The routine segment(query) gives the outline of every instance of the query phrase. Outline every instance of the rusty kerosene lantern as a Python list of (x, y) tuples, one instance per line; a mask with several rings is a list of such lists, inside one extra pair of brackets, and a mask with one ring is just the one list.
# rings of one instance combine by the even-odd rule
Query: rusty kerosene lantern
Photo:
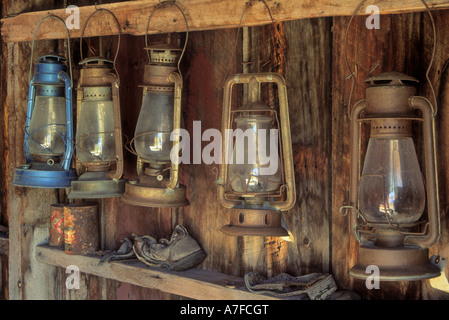
[[(258, 74), (238, 74), (228, 78), (224, 87), (224, 97), (222, 119), (222, 159), (217, 184), (219, 201), (223, 207), (230, 209), (230, 224), (220, 228), (226, 234), (236, 236), (288, 236), (287, 230), (282, 227), (282, 212), (291, 209), (295, 203), (296, 198), (287, 93), (284, 79), (278, 73), (260, 73)], [(279, 100), (279, 111), (261, 103), (260, 96), (261, 83), (273, 83), (277, 85)], [(248, 103), (232, 111), (232, 87), (237, 84), (248, 84)], [(235, 144), (230, 142), (235, 140)]]
[(125, 192), (121, 198), (123, 202), (135, 205), (150, 207), (179, 207), (188, 205), (189, 201), (186, 197), (186, 188), (179, 183), (179, 161), (171, 161), (170, 153), (174, 145), (179, 144), (179, 137), (171, 141), (172, 132), (181, 129), (181, 98), (183, 82), (179, 66), (186, 47), (188, 36), (187, 23), (186, 19), (186, 40), (183, 48), (173, 44), (168, 34), (166, 43), (159, 43), (148, 45), (148, 29), (152, 15), (159, 8), (169, 4), (173, 4), (182, 12), (176, 3), (168, 3), (163, 2), (155, 8), (148, 21), (145, 39), (149, 62), (145, 67), (143, 83), (143, 100), (137, 124), (135, 130), (135, 135), (130, 144), (133, 153), (137, 155), (137, 169), (138, 179), (130, 180), (125, 184)]
[[(56, 16), (51, 16), (41, 19), (34, 31), (31, 52), (29, 76), (30, 80), (25, 130), (24, 149), (27, 163), (16, 169), (13, 185), (18, 186), (38, 188), (64, 188), (69, 187), (71, 182), (75, 177), (75, 171), (71, 169), (73, 148), (72, 81), (70, 50), (68, 50), (68, 63), (65, 63), (66, 57), (54, 54), (50, 54), (40, 57), (35, 67), (35, 72), (32, 77), (33, 56), (35, 35), (41, 23), (47, 19), (52, 18), (63, 23), (67, 33), (68, 48), (70, 48), (70, 41), (69, 32), (63, 20)], [(70, 76), (67, 72), (67, 65), (70, 69)]]
[(118, 41), (116, 54), (113, 61), (103, 58), (101, 36), (99, 46), (100, 56), (83, 59), (80, 63), (82, 67), (80, 71), (80, 77), (77, 89), (77, 127), (75, 140), (76, 162), (79, 178), (72, 182), (68, 199), (91, 198), (102, 198), (119, 197), (123, 194), (125, 181), (122, 177), (123, 173), (123, 152), (119, 89), (119, 77), (115, 65), (120, 45), (120, 25), (113, 13), (105, 9), (98, 9), (89, 16), (83, 28), (80, 45), (82, 58), (82, 42), (85, 29), (91, 17), (95, 14), (103, 11), (112, 15), (118, 27)]
[[(369, 265), (379, 266), (379, 280), (391, 281), (400, 280), (418, 280), (440, 276), (440, 270), (430, 263), (428, 248), (435, 245), (440, 235), (440, 228), (434, 130), (434, 111), (430, 102), (422, 97), (415, 96), (417, 80), (403, 73), (389, 72), (370, 77), (365, 81), (369, 86), (366, 91), (366, 100), (359, 101), (354, 107), (351, 114), (351, 160), (350, 207), (354, 209), (351, 226), (357, 239), (361, 243), (358, 263), (349, 271), (352, 277), (364, 279), (372, 274), (366, 270)], [(425, 179), (423, 179), (412, 136), (412, 125), (416, 121), (422, 122), (424, 164)], [(370, 135), (363, 167), (361, 174), (360, 132), (362, 123), (370, 123)], [(427, 203), (427, 219), (422, 218)]]

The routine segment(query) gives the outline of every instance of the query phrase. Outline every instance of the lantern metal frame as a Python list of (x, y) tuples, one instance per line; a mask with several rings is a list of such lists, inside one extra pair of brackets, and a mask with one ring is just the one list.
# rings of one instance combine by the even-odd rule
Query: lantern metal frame
[[(230, 210), (230, 224), (223, 226), (220, 230), (227, 235), (236, 236), (288, 236), (288, 232), (282, 225), (282, 212), (290, 210), (296, 202), (296, 191), (294, 173), (289, 114), (288, 107), (287, 91), (284, 78), (280, 74), (274, 73), (253, 73), (251, 74), (238, 74), (228, 77), (225, 83), (224, 88), (222, 119), (222, 162), (220, 166), (217, 184), (219, 202), (224, 207)], [(231, 129), (232, 115), (238, 112), (272, 112), (279, 131), (279, 145), (282, 181), (279, 190), (272, 192), (252, 192), (244, 194), (230, 190), (228, 186), (227, 142), (230, 138), (228, 129)], [(276, 110), (268, 107), (264, 108), (249, 108), (243, 107), (237, 110), (232, 110), (232, 88), (237, 84), (248, 84), (249, 103), (261, 105), (259, 101), (260, 97), (260, 83), (273, 83), (277, 85), (279, 100), (279, 116)], [(251, 203), (253, 198), (265, 198), (262, 205), (255, 205)]]
[[(367, 90), (378, 90), (371, 93), (367, 92), (367, 100), (362, 100), (356, 103), (351, 114), (351, 148), (350, 205), (341, 208), (349, 208), (355, 211), (351, 219), (351, 229), (355, 238), (361, 243), (359, 254), (359, 262), (351, 268), (349, 273), (353, 278), (366, 279), (370, 274), (365, 273), (368, 265), (377, 265), (380, 269), (379, 280), (384, 281), (417, 280), (432, 278), (440, 275), (440, 270), (430, 263), (428, 249), (436, 244), (441, 233), (440, 226), (435, 144), (434, 110), (430, 101), (423, 97), (415, 96), (413, 91), (407, 90), (404, 95), (399, 84), (390, 86), (372, 86)], [(386, 125), (383, 130), (388, 132), (383, 135), (390, 136), (408, 134), (401, 131), (400, 127), (410, 129), (412, 121), (422, 122), (422, 127), (424, 144), (425, 180), (427, 211), (427, 221), (419, 221), (408, 224), (398, 224), (390, 220), (387, 214), (386, 222), (382, 224), (370, 222), (359, 209), (358, 202), (358, 188), (363, 177), (360, 173), (361, 167), (361, 123), (375, 123), (381, 120), (385, 123), (400, 123), (404, 125), (395, 127)], [(376, 104), (376, 97), (380, 92), (383, 100), (385, 96), (391, 97), (391, 101), (406, 100), (411, 111), (403, 114), (367, 113), (367, 107), (372, 109)], [(392, 72), (367, 79), (367, 83), (373, 83), (375, 79), (392, 78), (399, 77)], [(391, 233), (386, 235), (387, 239), (380, 239), (376, 228), (381, 228), (386, 226)], [(421, 231), (407, 231), (406, 228), (420, 224), (424, 225)], [(423, 116), (415, 116), (411, 113), (415, 110), (419, 110)], [(372, 125), (371, 129), (375, 130)]]
[[(80, 40), (80, 50), (81, 62), (79, 63), (82, 67), (80, 71), (80, 77), (77, 88), (77, 111), (78, 117), (82, 109), (82, 103), (84, 99), (85, 89), (93, 88), (93, 90), (100, 90), (104, 87), (110, 87), (112, 98), (114, 118), (114, 132), (97, 132), (92, 134), (114, 134), (116, 159), (113, 161), (106, 162), (99, 159), (101, 161), (82, 162), (77, 155), (76, 159), (76, 168), (79, 176), (78, 180), (72, 181), (71, 186), (71, 190), (68, 196), (69, 199), (83, 199), (120, 197), (124, 191), (124, 185), (126, 181), (123, 177), (124, 167), (120, 99), (119, 95), (120, 81), (119, 75), (116, 66), (116, 62), (120, 47), (120, 42), (121, 28), (117, 18), (111, 11), (103, 8), (97, 8), (88, 18), (84, 24)], [(118, 31), (117, 35), (118, 39), (116, 52), (113, 61), (103, 58), (101, 36), (99, 46), (99, 57), (92, 57), (83, 59), (83, 37), (87, 26), (91, 18), (96, 14), (104, 12), (112, 16), (117, 26)], [(76, 148), (80, 149), (81, 141), (76, 141)], [(96, 158), (89, 150), (81, 150), (87, 153)], [(115, 170), (112, 169), (115, 163)]]
[[(40, 20), (36, 26), (33, 35), (30, 64), (29, 79), (29, 88), (26, 119), (25, 126), (24, 149), (26, 159), (26, 163), (15, 170), (15, 177), (12, 185), (16, 186), (38, 188), (65, 188), (69, 187), (72, 180), (76, 178), (76, 173), (71, 167), (71, 163), (73, 151), (73, 127), (72, 104), (72, 73), (70, 49), (70, 35), (64, 21), (58, 16), (50, 15)], [(46, 86), (50, 87), (49, 93), (43, 93), (47, 96), (57, 96), (63, 92), (59, 88), (64, 88), (66, 120), (66, 133), (64, 141), (65, 147), (60, 163), (55, 163), (54, 159), (48, 159), (46, 163), (35, 161), (29, 150), (28, 139), (31, 137), (28, 131), (34, 108), (36, 93), (37, 93), (36, 86)], [(67, 58), (53, 54), (44, 55), (38, 59), (43, 63), (37, 63), (35, 67), (36, 74), (32, 75), (33, 60), (35, 39), (36, 33), (42, 23), (48, 19), (55, 19), (63, 24), (67, 32), (68, 52), (68, 59), (67, 63), (70, 75), (66, 72), (67, 66), (62, 63)], [(56, 59), (56, 63), (45, 63), (45, 59)]]
[[(147, 50), (149, 61), (145, 68), (144, 79), (144, 84), (139, 86), (143, 88), (142, 102), (143, 102), (147, 91), (173, 92), (174, 96), (173, 129), (174, 132), (181, 128), (181, 119), (183, 79), (180, 67), (180, 63), (186, 49), (187, 45), (189, 29), (187, 19), (182, 9), (174, 2), (168, 1), (164, 1), (155, 6), (149, 17), (146, 28), (145, 41), (145, 50)], [(155, 168), (145, 168), (146, 164), (165, 165), (165, 163), (146, 159), (138, 155), (133, 146), (135, 139), (143, 135), (151, 134), (154, 132), (144, 132), (132, 138), (129, 144), (128, 151), (137, 156), (137, 161), (136, 168), (138, 179), (131, 179), (125, 183), (125, 191), (121, 198), (122, 202), (134, 205), (149, 207), (170, 208), (186, 206), (190, 204), (186, 195), (187, 191), (185, 186), (179, 183), (179, 155), (174, 151), (169, 167), (160, 170)], [(151, 51), (160, 49), (164, 50), (164, 47), (153, 46), (149, 44), (148, 37), (150, 22), (154, 13), (159, 9), (167, 6), (175, 6), (182, 15), (184, 19), (186, 28), (186, 35), (184, 45), (182, 49), (166, 49), (169, 51), (181, 51), (177, 64), (177, 71), (172, 71), (176, 68), (168, 67), (163, 70), (157, 70), (156, 74), (152, 74), (151, 65)], [(175, 133), (173, 141), (173, 148), (180, 143), (180, 136)], [(166, 177), (167, 170), (169, 174), (168, 180)]]
[[(350, 69), (347, 57), (347, 41), (350, 24), (366, 0), (362, 0), (353, 13), (346, 29), (344, 49), (346, 64), (352, 78), (352, 85), (348, 106), (348, 116), (351, 122), (351, 146), (349, 204), (341, 207), (340, 212), (345, 216), (349, 209), (351, 213), (350, 226), (352, 235), (360, 244), (358, 262), (349, 270), (349, 275), (357, 279), (365, 279), (372, 274), (366, 271), (368, 266), (374, 265), (380, 268), (376, 278), (381, 281), (403, 281), (429, 279), (440, 275), (440, 269), (429, 260), (429, 249), (437, 244), (441, 233), (439, 208), (434, 119), (437, 111), (437, 101), (433, 87), (428, 75), (434, 58), (436, 47), (436, 35), (435, 26), (431, 12), (425, 1), (421, 0), (429, 15), (432, 24), (434, 40), (432, 57), (426, 73), (426, 77), (431, 89), (435, 101), (435, 105), (425, 98), (416, 95), (417, 79), (398, 72), (386, 72), (369, 78), (364, 82), (371, 85), (366, 89), (366, 99), (357, 102), (351, 110), (351, 100), (355, 84), (355, 72)], [(415, 122), (421, 122), (424, 148), (424, 185), (426, 196), (426, 207), (420, 219), (401, 224), (391, 220), (387, 213), (388, 204), (384, 198), (385, 219), (383, 223), (369, 221), (359, 209), (358, 189), (362, 178), (361, 173), (361, 153), (362, 155), (361, 136), (362, 124), (371, 123), (371, 136), (389, 138), (413, 137), (411, 127)]]

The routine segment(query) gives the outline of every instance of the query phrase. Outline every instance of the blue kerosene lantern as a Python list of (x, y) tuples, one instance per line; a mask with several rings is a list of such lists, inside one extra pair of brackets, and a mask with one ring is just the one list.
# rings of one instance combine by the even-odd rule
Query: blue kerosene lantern
[[(71, 182), (75, 177), (75, 171), (71, 169), (71, 162), (73, 151), (72, 79), (67, 72), (66, 57), (53, 54), (45, 55), (39, 58), (35, 66), (35, 74), (31, 77), (34, 40), (34, 35), (31, 56), (29, 92), (25, 127), (24, 148), (27, 163), (16, 169), (13, 185), (18, 186), (38, 188), (63, 188), (70, 187)], [(59, 17), (49, 16), (40, 21), (36, 28), (47, 18), (55, 18), (64, 22)], [(70, 67), (70, 52), (68, 64)]]

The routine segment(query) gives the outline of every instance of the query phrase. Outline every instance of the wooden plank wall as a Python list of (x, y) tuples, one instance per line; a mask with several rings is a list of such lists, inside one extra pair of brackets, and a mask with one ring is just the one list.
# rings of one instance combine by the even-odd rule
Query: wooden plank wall
[[(217, 203), (215, 181), (217, 177), (213, 172), (214, 165), (192, 164), (182, 166), (182, 181), (188, 188), (190, 206), (172, 211), (136, 207), (118, 203), (117, 240), (134, 232), (169, 237), (172, 229), (178, 223), (184, 224), (209, 255), (201, 267), (210, 270), (241, 276), (250, 271), (258, 271), (269, 277), (284, 271), (296, 275), (317, 271), (329, 272), (330, 266), (329, 256), (330, 202), (330, 116), (331, 112), (330, 97), (330, 18), (289, 22), (275, 26), (281, 48), (277, 48), (272, 40), (273, 25), (249, 28), (249, 46), (250, 56), (248, 72), (278, 71), (284, 75), (290, 88), (290, 112), (295, 155), (296, 179), (298, 201), (294, 208), (284, 215), (286, 224), (293, 235), (290, 242), (276, 238), (250, 237), (230, 237), (220, 232), (219, 228), (228, 223), (228, 212)], [(221, 129), (222, 86), (226, 76), (243, 71), (241, 37), (243, 30), (232, 29), (216, 31), (190, 32), (183, 69), (185, 77), (184, 124), (193, 137), (193, 121), (201, 121), (201, 132), (209, 128)], [(136, 87), (141, 79), (143, 63), (143, 39), (125, 35), (122, 45), (129, 53), (133, 53), (134, 59), (126, 59), (118, 66), (122, 79), (127, 79), (122, 88), (124, 132), (132, 138), (142, 95)], [(162, 292), (120, 284), (117, 290), (117, 298), (143, 297), (162, 298)], [(135, 157), (128, 154), (126, 165), (128, 177), (135, 175)], [(312, 78), (325, 85), (316, 90)], [(305, 125), (313, 122), (315, 130)], [(290, 62), (295, 68), (285, 68)], [(327, 77), (315, 79), (326, 73)], [(204, 141), (202, 148), (210, 142)], [(313, 63), (317, 56), (322, 57)], [(295, 92), (302, 93), (298, 97)]]
[[(248, 72), (273, 71), (281, 73), (287, 81), (296, 180), (297, 202), (293, 209), (284, 215), (285, 223), (292, 235), (288, 241), (274, 238), (229, 237), (217, 230), (228, 221), (228, 213), (217, 204), (214, 165), (198, 164), (182, 165), (181, 181), (188, 187), (190, 206), (178, 209), (155, 209), (131, 206), (114, 199), (99, 201), (105, 220), (104, 249), (114, 249), (120, 245), (120, 240), (134, 233), (168, 238), (176, 223), (184, 224), (209, 255), (200, 268), (241, 276), (250, 271), (258, 271), (268, 277), (282, 272), (297, 275), (315, 272), (332, 272), (340, 289), (351, 289), (369, 299), (385, 298), (398, 299), (446, 299), (444, 294), (430, 287), (429, 282), (391, 283), (377, 291), (367, 290), (362, 282), (350, 279), (347, 273), (357, 257), (357, 243), (351, 237), (348, 226), (349, 218), (339, 215), (339, 208), (348, 199), (349, 163), (349, 121), (346, 114), (346, 105), (350, 86), (343, 54), (343, 42), (348, 18), (336, 17), (298, 20), (245, 29), (246, 53), (243, 57), (242, 28), (236, 38), (237, 29), (191, 32), (185, 57), (183, 61), (184, 89), (183, 112), (185, 128), (192, 134), (194, 121), (201, 121), (202, 130), (221, 127), (222, 85), (226, 76), (244, 70)], [(48, 206), (54, 201), (64, 201), (64, 194), (47, 191), (16, 189), (9, 186), (15, 167), (24, 161), (22, 145), (28, 83), (28, 63), (31, 43), (2, 43), (3, 56), (1, 84), (3, 137), (4, 144), (0, 144), (0, 154), (8, 163), (6, 169), (10, 180), (0, 181), (5, 190), (1, 198), (1, 218), (13, 228), (10, 252), (9, 299), (33, 298), (36, 294), (28, 283), (38, 265), (29, 265), (35, 235), (44, 240)], [(358, 65), (357, 84), (353, 102), (365, 96), (362, 82), (380, 57), (383, 63), (375, 72), (395, 69), (414, 75), (424, 82), (424, 72), (430, 57), (431, 37), (429, 21), (425, 13), (381, 16), (381, 30), (371, 32), (365, 28), (364, 18), (355, 19), (350, 32), (348, 51), (350, 63)], [(46, 267), (47, 277), (39, 282), (48, 281), (47, 287), (40, 287), (38, 294), (57, 299), (179, 299), (183, 297), (83, 274), (80, 291), (66, 291), (64, 270)], [(133, 136), (141, 102), (141, 84), (145, 60), (144, 37), (122, 36), (117, 68), (121, 78), (121, 99), (123, 132), (130, 140)], [(444, 164), (449, 155), (444, 140), (448, 128), (445, 108), (447, 73), (445, 66), (449, 43), (442, 31), (438, 35), (438, 49), (431, 75), (439, 95), (440, 109), (437, 118), (441, 209), (443, 237), (439, 249), (443, 256), (448, 256), (448, 227), (446, 189), (449, 176)], [(63, 5), (57, 1), (17, 1), (3, 0), (3, 15)], [(136, 157), (125, 151), (125, 178), (135, 178)], [(448, 27), (449, 11), (434, 12), (438, 31)], [(63, 47), (63, 43), (39, 41), (37, 47), (40, 53), (53, 46)], [(74, 68), (79, 61), (79, 39), (74, 39), (72, 44)], [(275, 103), (276, 95), (271, 90), (263, 96), (268, 104)], [(428, 87), (423, 83), (422, 95), (429, 96)], [(241, 100), (240, 90), (236, 96), (236, 103)], [(2, 267), (3, 279), (7, 269)], [(84, 1), (73, 1), (82, 6)]]
[[(49, 223), (46, 218), (47, 206), (57, 200), (57, 192), (53, 190), (27, 190), (23, 188), (12, 189), (8, 178), (1, 182), (3, 187), (2, 201), (9, 210), (4, 213), (8, 220), (10, 245), (9, 256), (9, 282), (8, 297), (17, 299), (22, 297), (37, 298), (49, 298), (56, 297), (58, 291), (53, 286), (54, 282), (48, 281), (47, 277), (57, 277), (57, 270), (53, 268), (47, 268), (32, 260), (33, 245), (43, 240), (48, 232)], [(6, 93), (2, 99), (5, 140), (4, 141), (5, 162), (9, 178), (15, 167), (23, 162), (23, 148), (16, 148), (15, 145), (23, 145), (23, 124), (25, 119), (28, 81), (29, 59), (31, 46), (27, 43), (12, 43), (2, 46), (4, 52), (2, 65), (6, 67), (2, 74), (2, 86)], [(54, 4), (47, 1), (32, 1), (25, 3), (21, 3), (10, 1), (3, 1), (3, 14), (11, 14), (35, 7), (44, 7), (49, 8)], [(49, 50), (54, 50), (57, 43), (53, 41), (43, 41), (36, 49), (36, 55)], [(39, 279), (35, 277), (31, 270), (42, 275)]]
[[(8, 271), (7, 273), (8, 265), (8, 255), (0, 255), (0, 299), (7, 299), (8, 295)], [(7, 152), (4, 141), (6, 141), (6, 132), (5, 119), (6, 115), (3, 107), (0, 107), (0, 141), (3, 141), (0, 144), (0, 159), (6, 159), (6, 154)], [(7, 207), (7, 202), (3, 195), (7, 192), (4, 188), (4, 184), (0, 182), (0, 224), (4, 226), (8, 226)], [(6, 77), (0, 77), (0, 104), (3, 105), (2, 101), (6, 98)], [(5, 161), (1, 161), (0, 166), (0, 176), (6, 176), (8, 172), (7, 166)], [(0, 58), (0, 73), (1, 75), (6, 68), (5, 60)], [(0, 57), (2, 57), (4, 49), (2, 43), (0, 43)], [(0, 16), (2, 16), (3, 8), (2, 4), (0, 7)]]

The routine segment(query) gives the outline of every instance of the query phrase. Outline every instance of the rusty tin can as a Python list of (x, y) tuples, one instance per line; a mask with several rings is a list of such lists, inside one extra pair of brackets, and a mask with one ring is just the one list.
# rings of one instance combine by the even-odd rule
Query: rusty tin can
[(57, 203), (50, 206), (50, 228), (49, 245), (51, 246), (64, 247), (64, 204)]
[(99, 228), (98, 205), (95, 203), (76, 203), (74, 204), (69, 204), (64, 206), (64, 249), (66, 254), (81, 255), (85, 255), (93, 253), (99, 250), (100, 243)]

